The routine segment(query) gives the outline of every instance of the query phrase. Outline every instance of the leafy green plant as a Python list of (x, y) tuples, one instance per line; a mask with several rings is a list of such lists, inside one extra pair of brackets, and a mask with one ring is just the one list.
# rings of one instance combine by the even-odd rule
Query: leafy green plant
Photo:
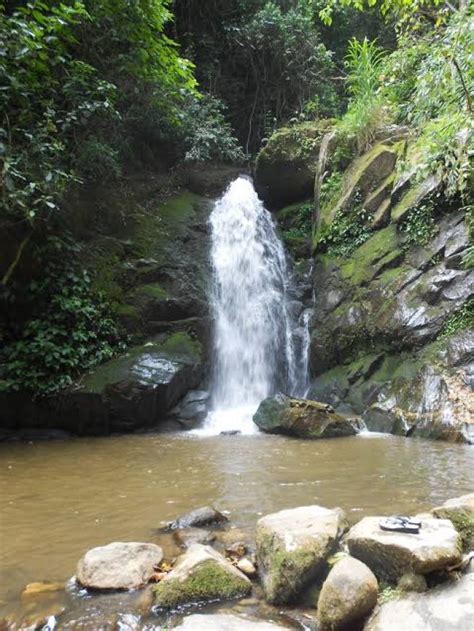
[(87, 139), (79, 149), (77, 158), (75, 161), (75, 167), (82, 178), (90, 182), (106, 182), (114, 179), (120, 176), (122, 171), (120, 161), (119, 152), (108, 144), (100, 140), (95, 135)]
[(360, 205), (360, 200), (356, 200), (354, 205), (350, 210), (340, 210), (328, 228), (323, 229), (318, 242), (318, 247), (324, 250), (330, 255), (345, 257), (351, 254), (352, 251), (367, 241), (371, 234), (370, 223), (372, 219), (372, 215)]
[(426, 202), (410, 210), (407, 216), (400, 225), (400, 231), (405, 234), (405, 243), (408, 245), (426, 245), (434, 236), (436, 232), (436, 226), (434, 218), (434, 210), (432, 202)]
[(89, 273), (74, 262), (75, 243), (51, 236), (37, 254), (45, 262), (41, 277), (31, 281), (25, 289), (25, 298), (31, 315), (27, 320), (14, 326), (15, 332), (6, 341), (3, 351), (4, 368), (1, 388), (5, 390), (25, 390), (35, 394), (51, 394), (71, 384), (74, 379), (93, 366), (110, 358), (125, 347), (125, 339), (118, 326), (110, 309), (101, 296), (93, 290)]
[(183, 119), (184, 131), (184, 143), (186, 148), (185, 161), (190, 162), (204, 162), (214, 160), (226, 162), (241, 162), (244, 158), (244, 153), (233, 134), (230, 124), (226, 122), (224, 114), (225, 110), (224, 104), (212, 95), (206, 94), (199, 99), (193, 98), (184, 110)]
[(360, 42), (354, 38), (350, 41), (346, 59), (347, 83), (350, 99), (347, 111), (338, 124), (337, 129), (339, 136), (353, 140), (359, 153), (367, 149), (373, 141), (377, 129), (388, 120), (388, 108), (379, 91), (380, 79), (384, 53), (375, 41), (371, 42), (366, 38)]
[(474, 326), (474, 299), (471, 299), (465, 303), (462, 308), (447, 318), (447, 319), (444, 323), (443, 327), (438, 339), (446, 339), (463, 330), (468, 329), (472, 329)]

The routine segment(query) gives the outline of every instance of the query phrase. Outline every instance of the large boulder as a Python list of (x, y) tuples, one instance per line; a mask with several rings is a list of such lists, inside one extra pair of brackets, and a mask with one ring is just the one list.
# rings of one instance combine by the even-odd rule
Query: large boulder
[(202, 377), (202, 352), (200, 343), (184, 332), (179, 332), (170, 335), (158, 336), (142, 345), (130, 348), (126, 353), (96, 368), (83, 378), (79, 387), (65, 393), (61, 398), (61, 406), (63, 413), (73, 416), (77, 425), (82, 428), (84, 433), (93, 433), (92, 428), (95, 427), (97, 432), (117, 430), (121, 431), (153, 426), (166, 417), (167, 413), (189, 389), (198, 385)]
[(171, 609), (181, 605), (218, 600), (228, 600), (244, 596), (251, 591), (251, 584), (248, 578), (221, 555), (210, 547), (199, 544), (194, 544), (180, 557), (172, 571), (154, 588), (155, 600), (156, 605), (163, 608)]
[(462, 561), (461, 538), (449, 520), (437, 519), (423, 519), (421, 527), (418, 534), (413, 534), (381, 530), (379, 523), (384, 517), (365, 517), (349, 530), (346, 540), (350, 554), (368, 565), (378, 578), (395, 582), (404, 574), (411, 572), (418, 574), (427, 574), (436, 570), (441, 570)]
[(371, 612), (377, 603), (378, 591), (378, 582), (371, 570), (363, 563), (351, 557), (343, 557), (331, 570), (322, 587), (318, 601), (318, 618), (323, 628), (332, 630), (346, 627), (350, 624), (361, 620)]
[(474, 574), (470, 573), (463, 576), (457, 581), (448, 584), (444, 584), (424, 594), (414, 594), (385, 603), (375, 612), (365, 627), (365, 631), (456, 631), (472, 631), (474, 616)]
[(177, 631), (275, 631), (282, 631), (289, 628), (274, 623), (233, 614), (223, 613), (217, 613), (213, 614), (193, 614), (185, 618), (181, 624), (173, 628)]
[(253, 417), (253, 421), (261, 430), (269, 433), (282, 434), (303, 438), (320, 439), (355, 435), (357, 430), (353, 421), (334, 412), (331, 406), (314, 401), (291, 398), (281, 393), (262, 401)]
[(310, 198), (313, 194), (314, 182), (322, 137), (331, 128), (331, 121), (316, 121), (303, 123), (280, 129), (271, 136), (268, 142), (258, 154), (255, 167), (255, 180), (258, 193), (272, 208), (281, 208), (286, 205)]
[(258, 521), (256, 533), (257, 559), (266, 599), (271, 603), (279, 604), (294, 601), (308, 585), (320, 575), (326, 566), (326, 559), (334, 550), (346, 527), (345, 514), (339, 509), (329, 509), (316, 505), (286, 510), (265, 516)]
[(434, 508), (431, 512), (436, 518), (449, 519), (460, 534), (462, 539), (464, 551), (468, 552), (474, 549), (474, 492), (460, 497), (448, 500), (441, 506)]
[(163, 557), (162, 549), (156, 544), (132, 542), (115, 542), (107, 545), (89, 550), (78, 563), (76, 574), (77, 581), (82, 585), (91, 589), (114, 590), (134, 589), (144, 585), (152, 578), (156, 567), (161, 561)]

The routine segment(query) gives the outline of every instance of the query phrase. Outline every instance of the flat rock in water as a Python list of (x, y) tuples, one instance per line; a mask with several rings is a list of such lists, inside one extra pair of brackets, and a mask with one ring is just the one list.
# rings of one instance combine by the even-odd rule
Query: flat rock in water
[(194, 544), (179, 558), (176, 565), (170, 573), (154, 588), (156, 605), (165, 608), (174, 608), (181, 605), (208, 601), (233, 599), (247, 595), (251, 590), (251, 584), (248, 578), (221, 555), (212, 548), (199, 544)]
[(186, 514), (167, 524), (167, 530), (173, 530), (187, 528), (198, 528), (205, 526), (220, 524), (224, 524), (228, 522), (228, 518), (213, 507), (206, 506), (194, 510)]
[(191, 528), (178, 529), (173, 534), (173, 538), (176, 543), (183, 548), (187, 548), (196, 543), (207, 544), (215, 540), (216, 536), (215, 534), (204, 529), (191, 527)]
[(179, 626), (175, 627), (176, 631), (180, 630), (185, 631), (273, 631), (284, 630), (288, 631), (287, 627), (284, 627), (272, 622), (264, 621), (232, 614), (211, 614), (207, 615), (201, 614), (192, 614), (184, 619)]
[(474, 618), (474, 574), (470, 573), (462, 576), (460, 580), (447, 584), (442, 585), (424, 594), (413, 594), (406, 597), (388, 602), (375, 611), (365, 627), (365, 631), (472, 631)]
[(323, 628), (334, 629), (343, 628), (350, 624), (361, 620), (373, 610), (377, 602), (378, 592), (378, 582), (371, 570), (363, 563), (352, 557), (345, 557), (336, 563), (323, 584), (318, 601), (318, 618)]
[(76, 576), (79, 583), (87, 588), (108, 590), (115, 589), (132, 589), (140, 587), (148, 582), (155, 572), (155, 566), (159, 564), (163, 557), (162, 549), (155, 544), (134, 542), (115, 542), (104, 546), (89, 550), (79, 562), (77, 568)]
[(316, 401), (292, 398), (280, 393), (262, 401), (253, 417), (253, 421), (261, 430), (269, 433), (282, 434), (303, 438), (318, 439), (357, 435), (357, 429), (353, 420), (335, 413), (331, 406)]
[(474, 549), (474, 492), (463, 496), (446, 501), (443, 505), (432, 510), (432, 514), (437, 518), (447, 519), (451, 520), (454, 526), (460, 534), (463, 542), (463, 549), (467, 552)]
[(443, 569), (461, 562), (462, 558), (460, 537), (450, 521), (441, 519), (424, 519), (418, 534), (385, 531), (380, 528), (379, 523), (385, 517), (365, 517), (349, 530), (346, 540), (350, 554), (367, 564), (378, 577), (390, 581), (397, 581), (404, 573), (426, 574), (433, 571)]
[(339, 539), (347, 527), (344, 512), (339, 509), (329, 509), (316, 505), (312, 505), (278, 512), (261, 518), (257, 523), (256, 540), (258, 565), (262, 578), (265, 597), (270, 603), (279, 604), (290, 602), (296, 598), (307, 585), (317, 578), (325, 567), (327, 558), (333, 551)]

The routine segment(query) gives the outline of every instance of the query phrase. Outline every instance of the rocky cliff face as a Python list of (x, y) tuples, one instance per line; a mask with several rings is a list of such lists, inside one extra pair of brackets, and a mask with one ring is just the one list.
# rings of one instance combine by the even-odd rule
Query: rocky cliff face
[[(306, 166), (286, 160), (289, 149), (285, 146), (306, 133), (302, 126), (297, 132), (278, 133), (262, 152), (257, 164), (257, 178), (268, 199), (294, 203), (276, 212), (286, 241), (291, 245), (310, 186), (315, 184), (317, 204), (312, 233), (314, 305), (311, 339), (311, 360), (313, 379), (309, 397), (332, 404), (337, 410), (362, 415), (369, 429), (405, 435), (423, 436), (463, 442), (474, 442), (474, 358), (473, 309), (474, 273), (469, 264), (469, 234), (468, 217), (460, 201), (446, 200), (437, 177), (416, 178), (416, 163), (412, 161), (404, 172), (400, 168), (401, 158), (410, 153), (411, 139), (408, 130), (392, 128), (382, 131), (379, 140), (363, 155), (348, 159), (349, 151), (332, 135), (310, 135), (311, 152), (307, 153)], [(279, 183), (273, 192), (269, 168), (262, 171), (262, 164), (278, 164), (290, 181), (294, 168), (299, 185), (281, 198)], [(300, 241), (294, 249), (295, 256), (302, 256)], [(305, 186), (300, 181), (303, 173), (306, 178)]]

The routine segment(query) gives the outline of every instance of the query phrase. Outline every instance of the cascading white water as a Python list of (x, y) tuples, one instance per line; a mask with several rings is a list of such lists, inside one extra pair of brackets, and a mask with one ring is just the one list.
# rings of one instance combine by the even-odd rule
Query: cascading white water
[(211, 393), (211, 409), (200, 433), (211, 434), (235, 430), (250, 434), (256, 431), (252, 417), (259, 403), (265, 398), (280, 389), (290, 393), (296, 392), (299, 380), (298, 369), (302, 362), (296, 359), (292, 324), (287, 307), (288, 272), (284, 250), (278, 237), (270, 214), (259, 199), (250, 180), (240, 176), (231, 184), (222, 198), (216, 203), (210, 218), (212, 239), (211, 258), (213, 273), (211, 304), (214, 323), (214, 348)]

